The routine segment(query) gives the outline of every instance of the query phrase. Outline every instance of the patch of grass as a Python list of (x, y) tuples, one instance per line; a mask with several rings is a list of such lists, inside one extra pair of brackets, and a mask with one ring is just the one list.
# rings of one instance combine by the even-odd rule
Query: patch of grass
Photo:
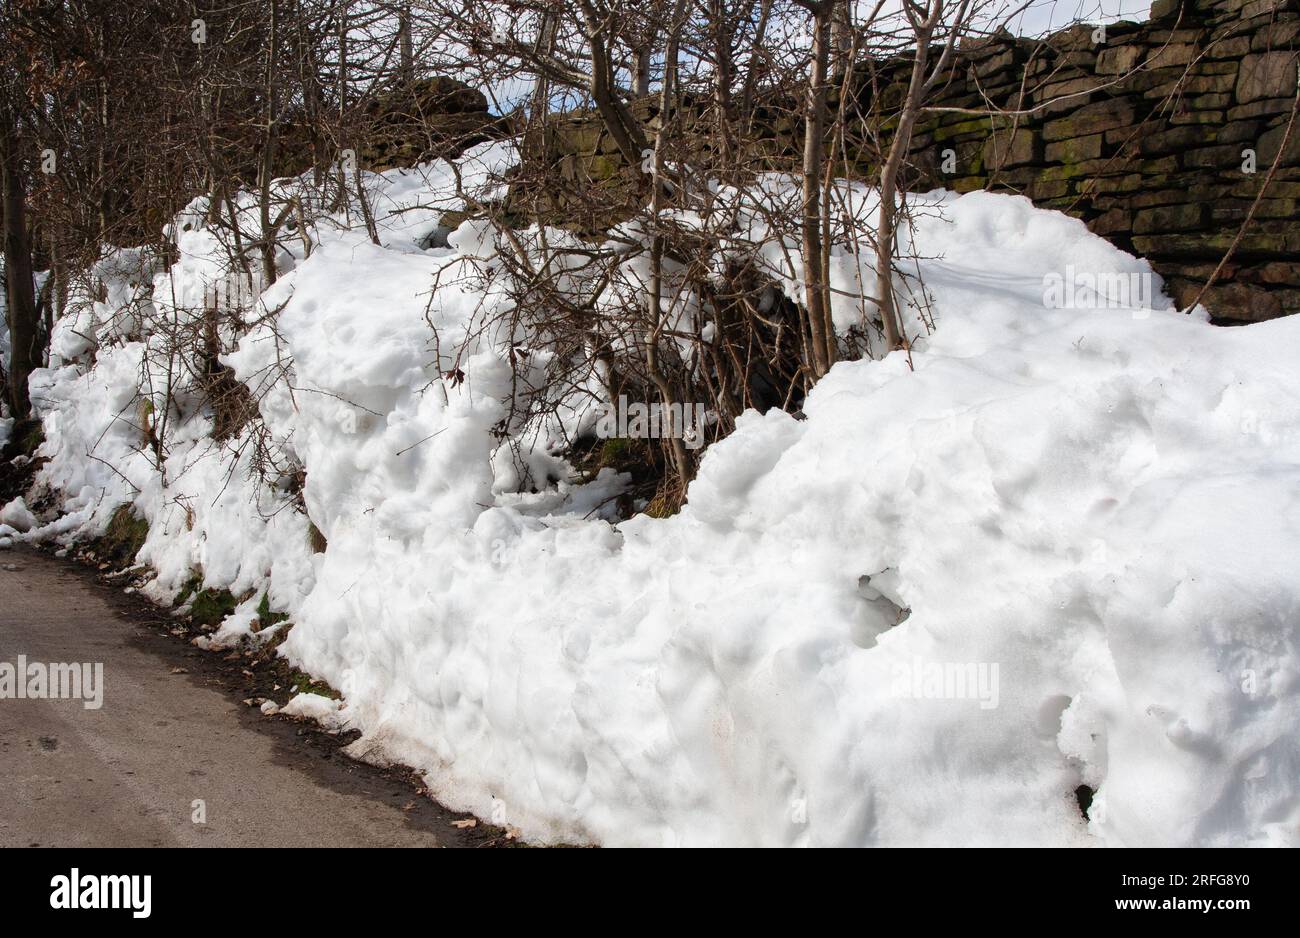
[(148, 535), (149, 529), (148, 522), (136, 516), (133, 506), (128, 504), (119, 507), (115, 512), (104, 534), (96, 546), (96, 553), (115, 566), (128, 566), (133, 564)]
[(239, 601), (226, 589), (215, 590), (208, 587), (195, 594), (190, 607), (190, 615), (193, 621), (201, 625), (215, 627), (235, 611)]
[(610, 468), (616, 471), (629, 473), (639, 482), (657, 476), (656, 453), (645, 441), (626, 438), (615, 437), (604, 439), (585, 439), (577, 443), (568, 454), (572, 463), (585, 476), (592, 478), (602, 469)]
[(197, 592), (201, 589), (202, 582), (200, 574), (195, 573), (187, 580), (178, 593), (174, 601), (174, 605), (181, 606), (186, 602)]
[(288, 617), (288, 613), (274, 612), (269, 607), (269, 590), (263, 593), (257, 608), (257, 613), (259, 620), (259, 631), (286, 621)]
[(239, 602), (228, 590), (222, 589), (202, 588), (202, 574), (194, 573), (186, 582), (178, 593), (174, 604), (179, 607), (190, 601), (189, 615), (196, 624), (211, 627), (217, 626), (227, 617), (232, 614)]
[(604, 441), (601, 447), (598, 464), (602, 467), (617, 467), (626, 463), (632, 454), (631, 440), (624, 438), (612, 438)]
[(681, 507), (681, 501), (679, 496), (666, 493), (661, 491), (653, 497), (644, 509), (643, 514), (659, 519), (671, 517), (679, 512)]
[(292, 690), (294, 694), (301, 693), (309, 693), (333, 699), (341, 699), (341, 694), (325, 682), (314, 678), (305, 672), (294, 671), (291, 676)]

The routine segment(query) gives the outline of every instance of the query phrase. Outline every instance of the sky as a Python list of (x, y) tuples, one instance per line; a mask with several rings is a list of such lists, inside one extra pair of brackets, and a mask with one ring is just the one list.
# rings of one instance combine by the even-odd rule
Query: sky
[[(1151, 0), (1034, 0), (1026, 10), (1013, 20), (1012, 31), (1022, 35), (1036, 35), (1063, 27), (1073, 21), (1080, 19), (1093, 22), (1111, 22), (1121, 20), (1143, 21), (1148, 18)], [(1009, 3), (1007, 9), (1015, 9)]]
[[(1017, 35), (1034, 37), (1058, 30), (1074, 22), (1107, 23), (1122, 20), (1144, 21), (1149, 17), (1150, 0), (974, 0), (981, 9), (979, 24), (982, 31), (989, 31), (1004, 25)], [(492, 111), (502, 113), (529, 97), (533, 82), (523, 74), (503, 80), (499, 77), (486, 81), (476, 81), (474, 76), (460, 76), (488, 93)], [(795, 19), (782, 20), (774, 35), (776, 45), (791, 48), (805, 47), (812, 40), (807, 31), (807, 15), (800, 12)], [(501, 29), (516, 39), (528, 39), (529, 24), (521, 19), (506, 20), (503, 7)], [(876, 21), (880, 27), (892, 21), (901, 23), (901, 0), (887, 0)], [(864, 20), (876, 5), (877, 0), (857, 0), (859, 14)], [(452, 49), (463, 48), (453, 43)]]

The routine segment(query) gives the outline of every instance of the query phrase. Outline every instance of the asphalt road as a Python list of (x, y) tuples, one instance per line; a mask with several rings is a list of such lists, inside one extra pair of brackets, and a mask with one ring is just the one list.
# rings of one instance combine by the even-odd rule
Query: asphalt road
[[(68, 562), (27, 549), (0, 551), (0, 662), (16, 666), (20, 654), (30, 662), (103, 663), (103, 704), (96, 710), (70, 699), (0, 699), (0, 846), (467, 846), (472, 833), (451, 826), (457, 817), (416, 792), (409, 781), (342, 756), (291, 720), (264, 717), (220, 684), (203, 658), (215, 659), (124, 610), (111, 590)], [(202, 801), (203, 817), (196, 821), (196, 802)]]

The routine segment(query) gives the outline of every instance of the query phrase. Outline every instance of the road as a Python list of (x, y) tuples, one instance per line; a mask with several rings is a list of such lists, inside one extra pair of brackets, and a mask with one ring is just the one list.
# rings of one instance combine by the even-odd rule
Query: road
[(0, 551), (0, 661), (16, 666), (20, 654), (29, 662), (103, 662), (103, 706), (88, 710), (80, 700), (0, 699), (0, 846), (461, 846), (488, 835), (486, 831), (461, 831), (451, 824), (457, 817), (416, 792), (409, 779), (347, 758), (337, 751), (338, 741), (287, 719), (265, 717), (220, 680), (216, 654), (198, 650), (124, 607), (119, 592), (94, 580), (83, 568), (30, 549)]

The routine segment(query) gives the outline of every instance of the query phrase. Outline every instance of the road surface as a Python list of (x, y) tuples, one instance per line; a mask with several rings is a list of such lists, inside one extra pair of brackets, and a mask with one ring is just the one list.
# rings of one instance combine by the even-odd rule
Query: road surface
[(200, 651), (125, 607), (119, 591), (95, 581), (83, 568), (25, 548), (0, 552), (0, 661), (16, 666), (20, 654), (30, 662), (103, 662), (103, 707), (87, 710), (79, 700), (0, 699), (0, 846), (458, 846), (482, 839), (488, 831), (460, 830), (451, 824), (457, 817), (416, 792), (409, 779), (348, 759), (337, 751), (337, 741), (285, 718), (265, 717), (219, 679), (220, 655)]

